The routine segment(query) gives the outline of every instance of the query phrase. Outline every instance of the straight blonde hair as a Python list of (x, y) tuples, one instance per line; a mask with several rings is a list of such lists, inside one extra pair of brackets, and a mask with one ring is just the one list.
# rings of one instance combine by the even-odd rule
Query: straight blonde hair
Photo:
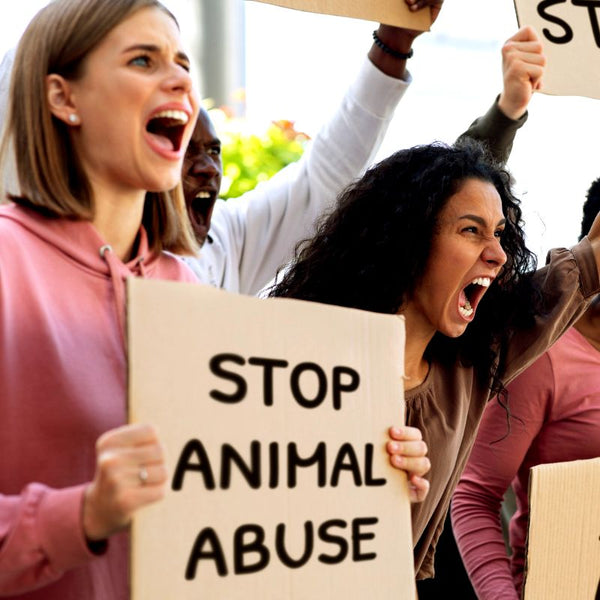
[[(67, 125), (52, 115), (47, 102), (46, 76), (54, 72), (68, 79), (77, 79), (82, 73), (85, 59), (110, 31), (137, 10), (148, 7), (160, 8), (178, 24), (172, 13), (157, 0), (54, 0), (38, 12), (25, 31), (16, 51), (11, 79), (6, 125), (0, 145), (0, 164), (6, 164), (12, 140), (15, 156), (20, 195), (9, 195), (11, 200), (40, 212), (47, 216), (90, 220), (94, 213), (92, 192), (89, 182), (71, 142)], [(163, 192), (147, 192), (142, 223), (147, 230), (150, 246), (157, 251), (166, 250), (181, 254), (194, 254), (198, 248), (187, 214), (181, 183), (172, 190)]]

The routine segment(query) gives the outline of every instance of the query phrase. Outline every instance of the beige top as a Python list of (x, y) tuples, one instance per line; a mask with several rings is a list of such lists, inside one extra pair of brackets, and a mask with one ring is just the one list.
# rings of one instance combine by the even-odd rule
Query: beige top
[[(429, 475), (430, 490), (425, 502), (412, 506), (412, 514), (415, 568), (418, 580), (433, 577), (435, 547), (441, 533), (452, 495), (468, 458), (484, 408), (490, 397), (489, 385), (482, 385), (482, 380), (477, 378), (472, 367), (464, 367), (457, 362), (452, 366), (432, 363), (426, 380), (419, 386), (406, 392), (407, 424), (419, 428), (428, 445), (431, 468)], [(547, 265), (537, 271), (536, 277), (542, 286), (546, 301), (550, 308), (547, 314), (537, 317), (535, 327), (515, 332), (506, 351), (506, 368), (501, 377), (505, 386), (552, 345), (584, 311), (590, 298), (600, 292), (598, 271), (589, 241), (585, 238), (570, 250), (564, 249), (553, 250), (549, 253)]]

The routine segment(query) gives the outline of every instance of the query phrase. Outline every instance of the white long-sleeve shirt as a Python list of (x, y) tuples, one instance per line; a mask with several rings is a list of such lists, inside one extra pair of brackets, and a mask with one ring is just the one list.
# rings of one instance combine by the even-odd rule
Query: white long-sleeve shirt
[(332, 117), (320, 130), (311, 142), (301, 159), (283, 169), (270, 179), (240, 197), (226, 201), (217, 200), (213, 213), (210, 230), (211, 242), (207, 241), (197, 257), (185, 257), (186, 261), (202, 282), (231, 291), (255, 295), (273, 278), (278, 269), (289, 261), (297, 243), (313, 234), (315, 221), (334, 204), (337, 196), (346, 186), (361, 176), (376, 154), (397, 106), (411, 81), (410, 76), (405, 81), (384, 75), (366, 57), (356, 79), (352, 83)]

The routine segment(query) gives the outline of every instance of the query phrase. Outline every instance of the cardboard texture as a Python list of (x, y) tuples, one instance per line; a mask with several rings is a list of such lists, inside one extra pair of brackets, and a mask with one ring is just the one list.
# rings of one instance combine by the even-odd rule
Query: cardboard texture
[(317, 13), (355, 18), (424, 31), (428, 31), (431, 25), (430, 11), (425, 9), (412, 13), (403, 0), (254, 0), (256, 1), (288, 8)]
[(598, 597), (600, 577), (600, 458), (541, 465), (531, 468), (530, 483), (530, 516), (524, 590), (524, 600), (592, 600)]
[(406, 476), (390, 466), (385, 448), (388, 426), (404, 422), (403, 387), (404, 320), (398, 317), (284, 299), (260, 299), (227, 293), (207, 286), (129, 278), (128, 285), (129, 384), (131, 421), (156, 423), (167, 449), (170, 480), (166, 500), (142, 510), (135, 518), (132, 533), (132, 600), (298, 599), (415, 599), (410, 508)]
[(600, 15), (597, 8), (586, 2), (568, 2), (560, 0), (551, 1), (533, 0), (514, 0), (519, 26), (529, 25), (534, 28), (542, 40), (547, 60), (543, 81), (542, 92), (546, 94), (584, 96), (600, 99), (600, 30), (598, 26)]

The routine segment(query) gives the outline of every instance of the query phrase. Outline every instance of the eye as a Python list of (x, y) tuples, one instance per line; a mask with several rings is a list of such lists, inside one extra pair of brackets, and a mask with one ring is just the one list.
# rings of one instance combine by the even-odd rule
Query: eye
[(178, 65), (179, 66), (187, 72), (189, 73), (191, 68), (189, 63), (184, 61), (185, 62), (181, 62), (177, 63)]
[(465, 227), (461, 230), (463, 233), (478, 234), (479, 231), (477, 226), (473, 225), (467, 227)]
[(504, 228), (500, 228), (495, 231), (494, 236), (497, 238), (502, 238), (505, 231), (505, 229)]
[(144, 67), (149, 67), (151, 63), (151, 57), (148, 55), (144, 54), (135, 57), (129, 61), (128, 65), (129, 64), (133, 66)]
[(220, 156), (221, 154), (221, 147), (219, 146), (213, 146), (208, 149), (208, 154), (212, 156)]

